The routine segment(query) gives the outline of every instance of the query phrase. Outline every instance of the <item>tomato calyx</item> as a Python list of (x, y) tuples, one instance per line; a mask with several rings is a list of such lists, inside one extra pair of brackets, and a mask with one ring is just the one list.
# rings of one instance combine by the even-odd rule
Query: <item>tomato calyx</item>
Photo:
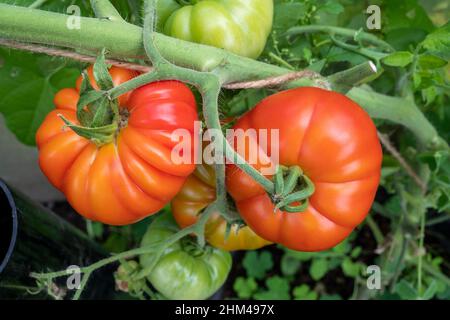
[(203, 248), (199, 246), (199, 244), (190, 237), (186, 237), (181, 239), (180, 243), (181, 247), (185, 252), (194, 257), (200, 257), (207, 253), (207, 251), (209, 247), (208, 246), (204, 247)]
[(274, 212), (280, 209), (286, 212), (293, 213), (302, 212), (306, 210), (309, 204), (309, 197), (314, 193), (315, 189), (313, 182), (307, 177), (299, 166), (292, 166), (288, 168), (280, 165), (277, 168), (274, 178), (275, 193), (272, 195), (272, 199), (275, 204)]
[(66, 126), (71, 129), (80, 136), (85, 138), (91, 141), (98, 146), (101, 146), (113, 142), (122, 128), (127, 127), (129, 112), (124, 108), (119, 108), (119, 99), (112, 99), (109, 95), (109, 91), (114, 87), (114, 83), (105, 59), (106, 50), (104, 48), (98, 57), (91, 71), (93, 78), (89, 76), (89, 72), (85, 70), (82, 74), (82, 80), (79, 89), (79, 96), (76, 113), (77, 119), (80, 124), (74, 124), (66, 119), (61, 115), (57, 115), (62, 119)]
[(105, 144), (110, 143), (114, 140), (119, 128), (117, 121), (115, 121), (111, 124), (99, 127), (89, 127), (81, 126), (74, 124), (65, 118), (62, 114), (57, 115), (62, 119), (65, 124), (65, 126), (69, 128), (73, 131), (80, 136), (90, 140), (99, 147)]
[(128, 119), (130, 115), (130, 112), (125, 108), (124, 108), (120, 110), (118, 119), (117, 123), (118, 127), (117, 130), (118, 132), (122, 129), (128, 126)]

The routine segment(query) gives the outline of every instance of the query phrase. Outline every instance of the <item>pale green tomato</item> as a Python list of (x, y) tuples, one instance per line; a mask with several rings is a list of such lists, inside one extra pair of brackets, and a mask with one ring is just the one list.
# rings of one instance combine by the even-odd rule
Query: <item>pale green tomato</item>
[[(207, 245), (203, 248), (198, 247), (194, 238), (187, 236), (166, 249), (161, 257), (147, 278), (154, 287), (163, 295), (168, 299), (179, 300), (201, 300), (206, 299), (213, 295), (223, 284), (227, 278), (232, 264), (232, 260), (231, 255), (227, 252)], [(154, 220), (150, 225), (142, 241), (141, 246), (147, 246), (165, 240), (180, 230), (171, 216), (163, 215)], [(145, 268), (152, 264), (154, 255), (148, 254), (140, 257), (141, 268)]]
[[(194, 0), (188, 1), (158, 0), (158, 25), (162, 32), (170, 36), (184, 40), (208, 45), (224, 49), (239, 55), (256, 59), (262, 52), (272, 28), (273, 16), (273, 0)], [(189, 5), (181, 5), (187, 2), (194, 3)]]

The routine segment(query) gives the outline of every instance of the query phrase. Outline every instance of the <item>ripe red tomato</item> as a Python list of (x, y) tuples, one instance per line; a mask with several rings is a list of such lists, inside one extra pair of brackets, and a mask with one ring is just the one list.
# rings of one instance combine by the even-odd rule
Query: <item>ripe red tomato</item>
[[(194, 123), (197, 119), (197, 112), (195, 98), (187, 86), (178, 81), (162, 81), (143, 86), (119, 98), (121, 110), (127, 109), (128, 115), (123, 118), (124, 127), (119, 128), (113, 142), (98, 146), (89, 140), (78, 135), (64, 124), (58, 115), (60, 114), (73, 123), (79, 124), (76, 114), (76, 107), (79, 97), (79, 91), (73, 88), (67, 88), (58, 92), (54, 99), (56, 108), (47, 115), (35, 136), (39, 150), (39, 163), (42, 170), (53, 185), (65, 194), (70, 204), (82, 215), (89, 219), (113, 225), (124, 225), (133, 223), (158, 211), (177, 194), (187, 178), (195, 168), (194, 164), (177, 164), (171, 161), (171, 151), (177, 142), (170, 139), (172, 131), (179, 128), (185, 128), (194, 135)], [(112, 67), (110, 70), (115, 86), (136, 76), (134, 72), (120, 68)], [(95, 87), (95, 82), (91, 77), (91, 81)]]
[[(234, 129), (279, 129), (279, 146), (280, 164), (287, 166), (298, 165), (315, 184), (315, 193), (309, 198), (309, 205), (305, 212), (289, 213), (280, 211), (274, 212), (274, 205), (265, 190), (236, 166), (227, 166), (227, 186), (244, 220), (257, 234), (266, 239), (283, 245), (291, 249), (303, 251), (318, 251), (327, 249), (336, 245), (348, 236), (357, 225), (363, 221), (372, 205), (380, 177), (382, 153), (375, 126), (364, 110), (354, 102), (341, 94), (316, 88), (298, 88), (278, 93), (267, 98), (236, 122)], [(271, 148), (269, 140), (268, 151)]]

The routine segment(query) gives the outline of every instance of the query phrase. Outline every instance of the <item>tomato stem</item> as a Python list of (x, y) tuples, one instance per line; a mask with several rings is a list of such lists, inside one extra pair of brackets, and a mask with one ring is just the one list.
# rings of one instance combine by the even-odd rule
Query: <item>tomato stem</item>
[(352, 88), (347, 95), (351, 99), (362, 106), (371, 117), (390, 121), (401, 124), (413, 132), (420, 142), (426, 147), (432, 149), (449, 149), (448, 143), (440, 137), (437, 131), (434, 127), (425, 117), (413, 100), (387, 96), (373, 91), (370, 87), (366, 86)]
[(120, 14), (112, 4), (109, 0), (90, 0), (90, 3), (96, 17), (102, 19), (107, 19), (111, 21), (116, 21), (125, 22), (125, 21), (121, 16)]
[(332, 75), (328, 78), (331, 83), (333, 88), (337, 91), (343, 93), (347, 93), (351, 88), (371, 81), (375, 79), (379, 74), (377, 67), (372, 61), (368, 61), (365, 63), (361, 64), (349, 69), (336, 73)]
[[(136, 275), (135, 280), (144, 278), (151, 271), (158, 261), (160, 257), (169, 246), (186, 236), (187, 236), (193, 233), (198, 235), (198, 234), (203, 232), (206, 222), (216, 210), (216, 203), (212, 203), (204, 212), (196, 223), (186, 228), (181, 230), (172, 236), (165, 240), (151, 245), (145, 246), (122, 252), (118, 254), (98, 261), (88, 266), (80, 268), (80, 271), (83, 275), (80, 287), (74, 295), (72, 299), (76, 300), (80, 298), (90, 276), (94, 271), (114, 262), (124, 259), (128, 259), (145, 254), (153, 254), (155, 258), (153, 264)], [(51, 282), (55, 279), (61, 277), (66, 277), (70, 275), (70, 271), (64, 270), (46, 273), (30, 273), (30, 276), (36, 279), (39, 283), (43, 281), (47, 283)]]
[[(293, 166), (289, 168), (283, 168), (282, 166), (278, 166), (274, 181), (276, 190), (284, 189), (281, 193), (275, 193), (272, 198), (276, 205), (275, 204), (274, 212), (280, 209), (286, 212), (294, 213), (298, 212), (302, 212), (306, 210), (308, 206), (308, 198), (314, 193), (315, 189), (313, 182), (305, 175), (299, 166)], [(296, 206), (291, 204), (296, 203)]]
[(381, 48), (389, 52), (394, 52), (395, 50), (390, 44), (380, 39), (376, 36), (372, 34), (363, 31), (339, 27), (323, 25), (307, 25), (303, 26), (297, 26), (290, 29), (285, 34), (290, 37), (295, 37), (301, 34), (310, 33), (316, 33), (320, 32), (327, 33), (331, 35), (339, 35), (358, 42), (361, 41)]

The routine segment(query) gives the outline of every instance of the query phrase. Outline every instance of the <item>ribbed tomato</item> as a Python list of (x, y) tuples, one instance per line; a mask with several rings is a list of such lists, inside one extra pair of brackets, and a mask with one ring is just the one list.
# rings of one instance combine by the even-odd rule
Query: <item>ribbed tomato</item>
[[(172, 201), (172, 213), (178, 225), (182, 228), (192, 225), (197, 221), (202, 210), (215, 200), (216, 195), (215, 180), (215, 174), (213, 168), (207, 164), (197, 165), (196, 171), (187, 179), (185, 184), (179, 193)], [(208, 221), (205, 228), (205, 235), (206, 239), (212, 246), (229, 251), (240, 250), (247, 250), (258, 249), (271, 243), (258, 236), (247, 225), (238, 230), (236, 225), (232, 227), (227, 238), (226, 235), (226, 221), (221, 217), (219, 213), (215, 213)]]
[[(172, 131), (179, 128), (189, 129), (193, 139), (194, 123), (197, 119), (197, 114), (195, 98), (189, 88), (177, 81), (163, 81), (145, 85), (119, 98), (122, 120), (113, 142), (98, 146), (89, 140), (78, 135), (64, 124), (58, 115), (62, 115), (71, 122), (77, 124), (76, 107), (79, 96), (78, 89), (67, 88), (58, 92), (53, 100), (57, 108), (48, 114), (37, 133), (36, 139), (39, 150), (39, 163), (42, 170), (53, 185), (64, 193), (75, 210), (89, 219), (113, 225), (124, 225), (133, 223), (159, 210), (174, 197), (195, 168), (195, 164), (177, 164), (171, 161), (171, 153), (176, 141), (172, 141), (171, 136)], [(137, 74), (127, 70), (113, 67), (110, 70), (115, 86), (132, 78)]]
[[(250, 177), (235, 166), (228, 166), (227, 171), (227, 186), (243, 219), (257, 234), (266, 239), (283, 245), (291, 249), (303, 251), (315, 251), (324, 250), (334, 246), (348, 236), (357, 225), (363, 221), (372, 205), (380, 177), (382, 154), (376, 128), (370, 118), (362, 108), (342, 94), (317, 88), (298, 88), (278, 93), (267, 98), (237, 122), (234, 128), (249, 129), (279, 129), (279, 146), (280, 164), (287, 166), (299, 166), (314, 183), (315, 191), (309, 200), (309, 205), (305, 212), (291, 213), (278, 210), (274, 213), (274, 205), (266, 191)], [(242, 156), (248, 158), (248, 150)], [(268, 151), (272, 148), (269, 140)]]
[[(165, 298), (175, 300), (201, 300), (206, 299), (213, 295), (225, 282), (231, 269), (232, 263), (232, 258), (230, 253), (207, 245), (200, 247), (195, 240), (188, 236), (179, 240), (165, 248), (158, 260), (147, 277), (149, 281)], [(146, 247), (153, 246), (161, 243), (180, 231), (173, 219), (170, 215), (159, 215), (149, 226), (142, 239), (141, 246)], [(155, 254), (144, 254), (139, 257), (141, 267), (146, 270), (154, 264)]]

